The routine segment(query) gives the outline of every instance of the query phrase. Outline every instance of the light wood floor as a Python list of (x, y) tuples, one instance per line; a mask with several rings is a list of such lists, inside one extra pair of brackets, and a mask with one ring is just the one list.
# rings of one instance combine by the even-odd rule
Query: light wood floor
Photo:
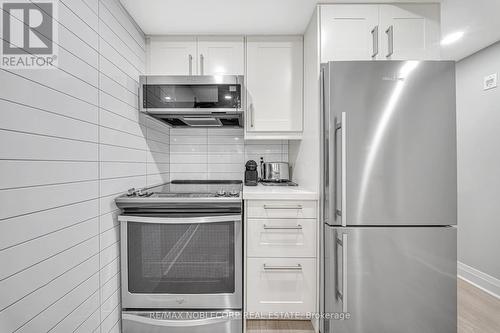
[(288, 320), (247, 320), (247, 333), (284, 333), (288, 332), (295, 333), (306, 333), (315, 332), (310, 321), (304, 321), (300, 320), (296, 321)]
[(500, 299), (494, 297), (470, 284), (463, 280), (458, 279), (458, 333), (500, 333)]
[[(492, 296), (470, 284), (458, 278), (458, 333), (500, 333), (500, 300)], [(247, 333), (284, 333), (288, 332), (295, 333), (309, 333), (314, 332), (311, 322), (305, 321), (267, 320), (249, 320), (247, 323)]]

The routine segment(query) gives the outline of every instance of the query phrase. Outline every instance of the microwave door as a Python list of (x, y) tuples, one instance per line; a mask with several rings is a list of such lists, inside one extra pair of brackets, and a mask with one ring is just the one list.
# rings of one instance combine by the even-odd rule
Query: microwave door
[(140, 102), (141, 111), (154, 114), (169, 113), (207, 114), (215, 111), (228, 112), (243, 111), (243, 106), (242, 85), (243, 77), (236, 76), (230, 81), (219, 83), (214, 81), (206, 80), (202, 82), (190, 82), (184, 78), (167, 77), (159, 78), (142, 77), (141, 81), (140, 96)]

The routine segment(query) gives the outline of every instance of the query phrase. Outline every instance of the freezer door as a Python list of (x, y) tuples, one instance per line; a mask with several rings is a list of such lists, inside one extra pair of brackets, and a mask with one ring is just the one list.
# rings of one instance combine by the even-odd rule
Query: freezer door
[(363, 62), (331, 62), (328, 66), (329, 89), (326, 98), (329, 102), (329, 129), (337, 128), (336, 135), (330, 134), (330, 138), (336, 140), (335, 146), (336, 150), (330, 157), (331, 165), (335, 165), (337, 171), (332, 180), (335, 184), (337, 201), (329, 209), (340, 208), (344, 225), (456, 225), (457, 203), (455, 93), (455, 71), (453, 62), (443, 61), (397, 61)]
[(395, 333), (420, 333), (424, 332), (457, 333), (456, 256), (456, 229), (452, 227), (362, 227), (350, 228), (326, 227), (325, 236), (325, 312), (331, 314), (345, 312), (350, 315), (350, 319), (342, 320), (324, 320), (325, 333), (361, 333), (372, 332)]

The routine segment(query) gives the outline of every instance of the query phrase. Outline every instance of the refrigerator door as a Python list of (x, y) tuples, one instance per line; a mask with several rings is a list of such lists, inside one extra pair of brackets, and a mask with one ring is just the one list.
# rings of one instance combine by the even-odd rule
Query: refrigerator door
[(342, 320), (324, 320), (325, 333), (360, 333), (373, 332), (396, 333), (417, 333), (428, 332), (457, 333), (456, 236), (456, 227), (362, 227), (346, 228), (325, 226), (325, 312), (332, 314), (344, 312), (350, 314), (350, 319)]
[(454, 62), (444, 61), (362, 61), (358, 62), (331, 62), (326, 66), (324, 106), (327, 113), (323, 118), (329, 131), (323, 130), (334, 143), (330, 150), (328, 167), (330, 188), (334, 188), (335, 203), (328, 203), (328, 210), (341, 218), (327, 220), (330, 225), (456, 225), (457, 204), (456, 161), (455, 80)]

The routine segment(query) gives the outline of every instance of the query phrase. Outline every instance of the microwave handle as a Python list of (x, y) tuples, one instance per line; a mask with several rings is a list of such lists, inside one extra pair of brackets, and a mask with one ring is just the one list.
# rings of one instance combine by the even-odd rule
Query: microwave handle
[(193, 70), (192, 72), (193, 65), (192, 67), (193, 63), (193, 57), (190, 53), (188, 56), (189, 66), (189, 75), (193, 75)]
[(140, 216), (118, 215), (118, 221), (123, 222), (151, 223), (160, 224), (201, 224), (210, 223), (233, 222), (241, 222), (241, 215), (215, 216), (194, 217), (182, 218), (156, 217)]

